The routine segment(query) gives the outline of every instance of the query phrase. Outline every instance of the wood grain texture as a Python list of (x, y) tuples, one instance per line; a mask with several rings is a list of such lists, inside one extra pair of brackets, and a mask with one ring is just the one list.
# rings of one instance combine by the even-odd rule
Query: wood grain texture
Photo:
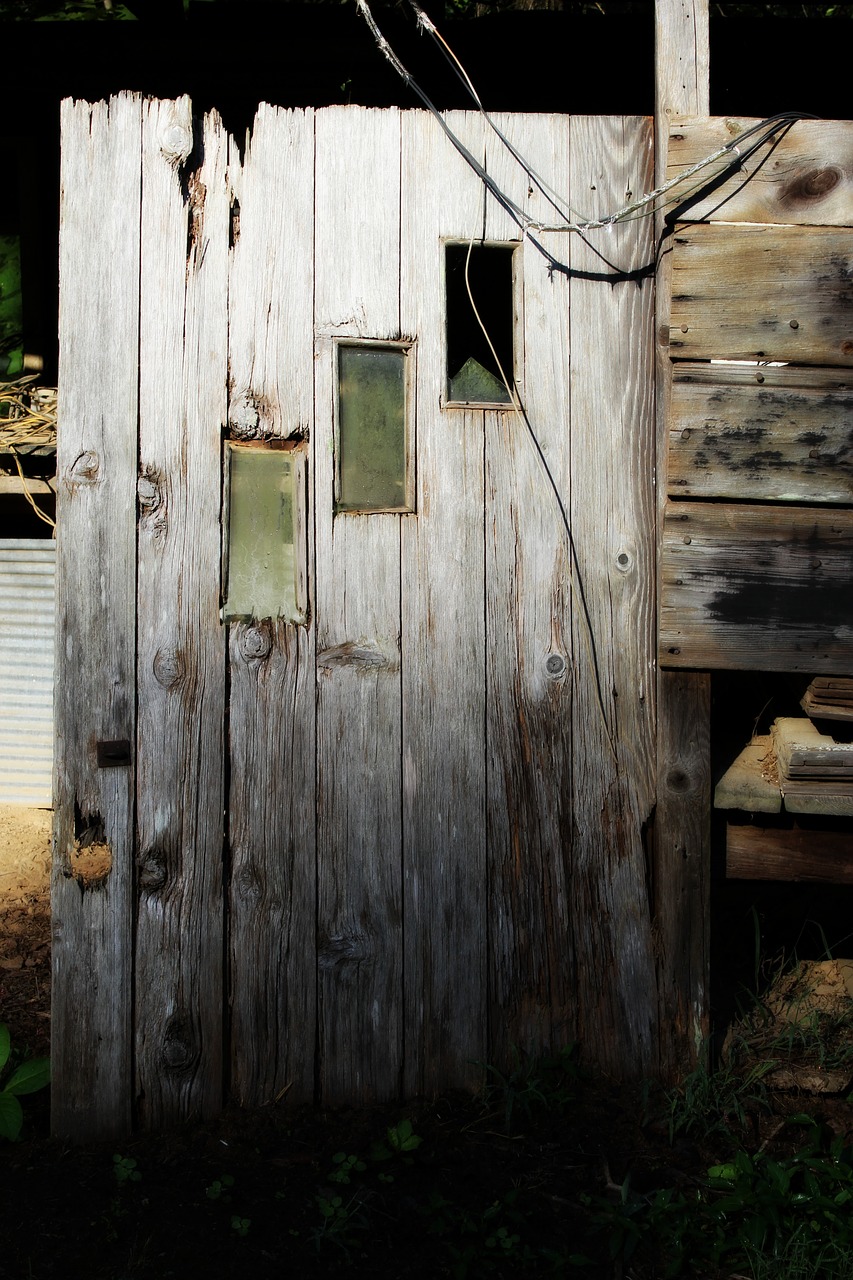
[[(853, 123), (846, 121), (803, 121), (780, 133), (748, 159), (736, 173), (680, 215), (685, 221), (714, 220), (736, 222), (850, 226), (853, 221)], [(762, 123), (758, 118), (706, 117), (679, 120), (669, 128), (666, 174), (668, 180), (736, 139), (743, 132)], [(727, 160), (720, 160), (689, 181), (691, 188), (701, 179), (707, 181), (722, 173)], [(740, 150), (751, 144), (745, 140)]]
[[(710, 806), (709, 716), (711, 679), (704, 673), (671, 673), (657, 667), (656, 805), (651, 842), (658, 995), (658, 1066), (662, 1076), (677, 1080), (695, 1064), (708, 1033)], [(680, 116), (709, 114), (709, 25), (708, 0), (655, 0), (655, 186), (666, 179), (668, 143), (672, 122)], [(666, 483), (671, 372), (669, 337), (672, 254), (665, 251), (657, 264), (655, 309), (656, 347), (655, 365), (656, 415), (657, 535), (660, 546)], [(654, 218), (657, 237), (665, 231), (662, 210)]]
[[(611, 285), (593, 277), (571, 279), (571, 531), (576, 553), (573, 626), (574, 630), (572, 932), (584, 966), (584, 982), (578, 994), (579, 1037), (600, 1067), (617, 1073), (650, 1071), (656, 1056), (656, 1012), (653, 1006), (654, 974), (643, 829), (654, 808), (655, 726), (652, 692), (654, 643), (654, 505), (653, 287), (627, 280)], [(592, 206), (593, 213), (618, 206), (628, 193), (650, 188), (652, 180), (651, 127), (646, 119), (600, 117), (571, 119), (570, 186), (574, 204)], [(653, 256), (652, 227), (646, 220), (625, 223), (597, 236), (592, 247), (572, 243), (572, 270), (599, 274), (611, 270), (598, 255), (627, 273), (649, 262)]]
[(672, 258), (671, 356), (675, 359), (768, 359), (800, 364), (853, 366), (853, 247), (849, 230), (830, 227), (761, 226), (714, 223), (676, 228)]
[(853, 830), (849, 820), (840, 819), (837, 827), (770, 826), (729, 822), (726, 826), (726, 876), (735, 879), (811, 882), (831, 884), (853, 884)]
[(849, 588), (853, 555), (853, 511), (811, 508), (679, 502), (667, 507), (661, 561), (660, 661), (667, 666), (842, 673), (850, 670), (853, 636), (853, 600)]
[[(550, 274), (547, 261), (528, 239), (516, 251), (516, 371), (528, 417), (557, 490), (556, 495), (523, 418), (512, 411), (486, 413), (486, 644), (489, 914), (489, 1061), (503, 1069), (511, 1066), (513, 1051), (556, 1052), (574, 1038), (578, 959), (568, 929), (572, 850), (572, 630), (569, 545), (560, 505), (570, 501), (569, 282), (565, 273)], [(565, 201), (569, 198), (569, 120), (497, 116), (498, 127)], [(534, 219), (553, 221), (553, 210), (496, 138), (487, 139), (486, 166), (501, 188)], [(490, 200), (485, 211), (487, 239), (514, 241), (519, 231), (503, 210)], [(566, 237), (546, 234), (538, 238), (555, 257), (565, 253)]]
[[(57, 456), (58, 502), (55, 825), (55, 857), (52, 881), (53, 943), (52, 1036), (52, 1125), (55, 1135), (77, 1141), (118, 1138), (130, 1128), (132, 1091), (131, 1014), (134, 768), (97, 769), (96, 741), (135, 737), (135, 523), (139, 246), (138, 221), (126, 217), (139, 204), (141, 107), (139, 96), (123, 94), (106, 104), (62, 103), (60, 374)], [(73, 875), (72, 862), (76, 841), (91, 825), (111, 849), (112, 869), (104, 882), (90, 888)]]
[(229, 200), (225, 178), (228, 145), (217, 116), (206, 117), (192, 152), (193, 127), (188, 100), (146, 103), (143, 122), (140, 378), (140, 494), (145, 496), (138, 542), (138, 729), (137, 814), (139, 895), (136, 934), (136, 1051), (139, 1116), (145, 1126), (154, 1128), (217, 1112), (222, 1104), (223, 924), (223, 790), (225, 690), (225, 642), (219, 618), (221, 468), (221, 432), (226, 421)]
[[(487, 1045), (485, 773), (484, 540), (484, 413), (443, 409), (444, 341), (443, 237), (465, 240), (482, 234), (485, 213), (482, 188), (431, 117), (409, 111), (402, 118), (402, 214), (401, 323), (405, 332), (418, 334), (418, 442), (417, 517), (402, 519), (403, 774), (405, 1041), (403, 1092), (410, 1096), (477, 1084)], [(484, 155), (483, 122), (471, 116), (449, 112), (446, 120), (476, 154)]]
[(668, 491), (672, 497), (722, 498), (752, 501), (788, 501), (820, 503), (853, 503), (853, 386), (837, 387), (842, 378), (834, 371), (793, 369), (751, 369), (751, 376), (730, 381), (726, 366), (696, 366), (696, 378), (682, 379), (678, 370), (674, 381), (669, 437)]
[[(231, 1090), (242, 1105), (259, 1106), (271, 1102), (286, 1088), (292, 1101), (310, 1102), (314, 1097), (316, 1028), (315, 628), (270, 619), (230, 627), (228, 836), (230, 856), (229, 933)], [(313, 416), (313, 338), (314, 112), (281, 110), (262, 105), (258, 110), (242, 167), (232, 149), (228, 175), (239, 213), (239, 233), (233, 246), (229, 284), (230, 430), (235, 436), (300, 437), (309, 435)], [(297, 519), (297, 553), (307, 567), (306, 604), (313, 575), (313, 503), (308, 524)], [(303, 508), (308, 504), (307, 485), (303, 482)]]
[[(332, 338), (319, 336), (316, 345), (314, 450), (315, 478), (317, 697), (318, 940), (320, 1089), (325, 1102), (387, 1100), (399, 1093), (403, 1034), (403, 930), (401, 845), (400, 516), (392, 514), (334, 514), (337, 347)], [(334, 333), (372, 340), (400, 337), (400, 113), (347, 108), (325, 110), (317, 121), (315, 328), (319, 335)]]

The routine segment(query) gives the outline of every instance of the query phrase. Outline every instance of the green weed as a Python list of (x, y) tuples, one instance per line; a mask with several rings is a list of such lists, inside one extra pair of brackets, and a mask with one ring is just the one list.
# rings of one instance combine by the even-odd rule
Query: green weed
[(502, 1072), (496, 1065), (478, 1062), (484, 1073), (480, 1096), (483, 1109), (490, 1113), (503, 1112), (504, 1132), (511, 1133), (513, 1116), (520, 1111), (529, 1123), (536, 1113), (548, 1112), (561, 1116), (568, 1106), (576, 1101), (582, 1073), (576, 1058), (576, 1046), (572, 1044), (553, 1055), (532, 1055), (513, 1048), (511, 1066)]
[(38, 1091), (47, 1086), (50, 1080), (50, 1064), (48, 1058), (28, 1058), (23, 1054), (13, 1050), (8, 1025), (0, 1022), (0, 1136), (14, 1142), (20, 1135), (24, 1117), (19, 1097)]

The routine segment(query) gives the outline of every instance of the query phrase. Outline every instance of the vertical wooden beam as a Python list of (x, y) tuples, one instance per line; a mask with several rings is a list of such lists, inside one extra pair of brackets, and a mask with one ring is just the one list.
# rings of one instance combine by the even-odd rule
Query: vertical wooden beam
[(66, 101), (62, 105), (60, 364), (58, 456), (57, 671), (56, 699), (55, 856), (52, 883), (53, 938), (52, 1121), (55, 1134), (78, 1141), (121, 1137), (129, 1128), (132, 1087), (131, 1014), (134, 766), (131, 758), (116, 767), (98, 767), (98, 741), (125, 740), (131, 750), (135, 735), (135, 642), (137, 390), (141, 101), (138, 96), (125, 94), (94, 106)]
[[(653, 258), (653, 230), (648, 219), (629, 220), (571, 241), (571, 526), (576, 555), (573, 584), (574, 666), (573, 742), (574, 838), (571, 892), (572, 928), (584, 977), (578, 995), (578, 1037), (591, 1061), (619, 1076), (647, 1074), (655, 1066), (657, 1013), (643, 834), (654, 801), (654, 517), (653, 290), (651, 278), (607, 280), (615, 274), (644, 270)], [(571, 123), (570, 179), (573, 204), (592, 217), (617, 208), (652, 184), (651, 124), (642, 118), (574, 117)]]
[[(659, 1066), (662, 1075), (673, 1077), (696, 1061), (708, 1034), (710, 807), (710, 678), (709, 674), (657, 671), (657, 799), (653, 847), (653, 895), (658, 950)], [(708, 0), (656, 0), (656, 184), (665, 180), (669, 131), (673, 117), (709, 114), (709, 65)], [(658, 526), (660, 534), (666, 491), (668, 424), (671, 383), (669, 344), (671, 259), (668, 251), (663, 254), (657, 273), (656, 331)], [(664, 228), (660, 214), (655, 222), (659, 236)]]
[[(484, 412), (443, 408), (445, 332), (444, 238), (465, 241), (484, 232), (484, 196), (481, 182), (452, 150), (435, 119), (422, 112), (407, 112), (402, 119), (402, 330), (418, 335), (417, 424), (418, 438), (417, 515), (402, 524), (402, 591), (405, 1010), (404, 1093), (410, 1096), (477, 1084), (486, 1052), (486, 1008), (485, 713)], [(476, 155), (483, 156), (483, 126), (479, 117), (449, 112), (448, 123)]]
[[(315, 895), (315, 627), (268, 619), (230, 626), (229, 781), (230, 916), (229, 920), (231, 1089), (242, 1106), (265, 1106), (285, 1090), (291, 1101), (313, 1100), (316, 1014)], [(295, 439), (307, 451), (313, 412), (313, 338), (314, 111), (288, 111), (260, 105), (241, 169), (232, 143), (230, 165), (233, 246), (229, 290), (229, 433), (236, 438)], [(313, 583), (313, 541), (309, 520), (296, 523), (307, 545), (297, 547)]]
[(190, 100), (147, 103), (143, 123), (140, 361), (140, 518), (138, 552), (138, 735), (137, 808), (139, 894), (136, 939), (136, 1039), (139, 1118), (146, 1127), (163, 1127), (195, 1115), (214, 1115), (222, 1104), (223, 938), (223, 848), (225, 676), (225, 635), (219, 619), (221, 482), (221, 439), (226, 413), (229, 200), (226, 183), (227, 140), (217, 116), (206, 117), (194, 148)]
[(403, 923), (401, 857), (401, 806), (400, 521), (406, 518), (392, 513), (335, 513), (337, 336), (355, 339), (400, 338), (400, 112), (328, 108), (317, 119), (315, 229), (315, 485), (317, 681), (319, 1084), (323, 1101), (352, 1103), (394, 1098), (400, 1089), (403, 1023)]

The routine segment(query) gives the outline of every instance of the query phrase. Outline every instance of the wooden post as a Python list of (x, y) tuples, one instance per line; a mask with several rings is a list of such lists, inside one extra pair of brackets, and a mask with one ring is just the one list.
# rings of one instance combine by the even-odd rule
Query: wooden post
[[(659, 671), (657, 682), (657, 803), (654, 828), (653, 897), (658, 949), (659, 1063), (661, 1075), (673, 1077), (697, 1061), (708, 1033), (709, 862), (710, 858), (710, 763), (709, 754), (710, 676), (706, 673)], [(671, 120), (678, 115), (707, 115), (709, 111), (708, 0), (656, 0), (656, 183), (664, 181)], [(657, 273), (656, 330), (658, 529), (666, 496), (666, 457), (671, 377), (669, 348), (670, 254), (665, 252)], [(663, 231), (663, 216), (657, 216), (658, 235)]]

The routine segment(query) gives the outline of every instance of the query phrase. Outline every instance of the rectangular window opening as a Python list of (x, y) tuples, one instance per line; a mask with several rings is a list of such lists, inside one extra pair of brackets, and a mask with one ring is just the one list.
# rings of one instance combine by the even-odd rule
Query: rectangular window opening
[(337, 375), (336, 511), (340, 513), (408, 512), (413, 510), (413, 496), (409, 404), (411, 347), (376, 343), (342, 343), (337, 346)]
[(512, 404), (515, 374), (514, 329), (513, 245), (455, 243), (445, 245), (445, 285), (447, 352), (447, 402), (456, 405), (500, 406)]
[(306, 622), (305, 577), (306, 530), (305, 525), (305, 446), (285, 447), (284, 442), (257, 444), (227, 442), (225, 458), (227, 548), (224, 556), (225, 600), (222, 612), (223, 621), (281, 618), (298, 624)]

